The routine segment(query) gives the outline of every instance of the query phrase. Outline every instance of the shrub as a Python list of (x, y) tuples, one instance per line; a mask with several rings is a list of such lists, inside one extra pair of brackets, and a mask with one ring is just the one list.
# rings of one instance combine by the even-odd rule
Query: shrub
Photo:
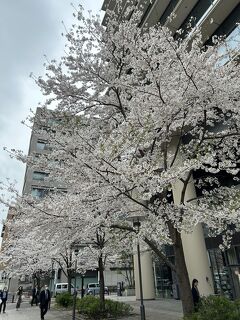
[(90, 296), (85, 296), (84, 298), (77, 301), (77, 309), (79, 313), (84, 315), (88, 317), (90, 319), (101, 319), (110, 317), (112, 318), (116, 318), (121, 316), (125, 316), (129, 315), (133, 308), (129, 305), (115, 301), (114, 301), (107, 299), (105, 301), (105, 308), (106, 309), (102, 310), (100, 300), (98, 297)]
[(202, 298), (199, 308), (198, 312), (195, 313), (190, 316), (186, 317), (184, 317), (184, 320), (239, 320), (240, 318), (240, 305), (239, 301), (237, 302), (230, 301), (228, 298), (221, 296), (208, 296), (210, 297)]
[(90, 296), (86, 296), (82, 299), (78, 301), (77, 302), (77, 308), (78, 312), (87, 316), (90, 318), (97, 318), (101, 313), (100, 302), (99, 298), (89, 295)]
[(236, 309), (240, 316), (240, 299), (237, 300), (234, 301), (234, 302)]
[(107, 299), (106, 298), (105, 304), (105, 308), (107, 315), (111, 317), (126, 316), (130, 314), (133, 309), (130, 305), (116, 301), (111, 300)]
[(62, 293), (57, 295), (56, 297), (56, 301), (57, 305), (67, 308), (67, 307), (72, 306), (73, 302), (73, 296), (67, 292), (66, 293)]

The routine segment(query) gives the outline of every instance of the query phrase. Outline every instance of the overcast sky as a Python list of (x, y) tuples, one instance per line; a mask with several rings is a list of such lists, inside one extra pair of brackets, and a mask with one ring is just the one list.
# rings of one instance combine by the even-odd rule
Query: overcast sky
[[(10, 159), (7, 153), (3, 151), (3, 147), (19, 149), (27, 153), (30, 136), (30, 130), (20, 123), (29, 115), (30, 108), (35, 110), (38, 103), (42, 101), (42, 97), (38, 89), (33, 81), (29, 76), (32, 71), (37, 76), (44, 73), (44, 54), (50, 59), (59, 58), (63, 53), (65, 40), (60, 34), (65, 31), (61, 22), (62, 20), (67, 27), (72, 25), (74, 19), (72, 15), (73, 9), (70, 3), (72, 2), (77, 6), (79, 1), (63, 0), (0, 0), (0, 41), (1, 45), (0, 56), (0, 181), (5, 181), (7, 177), (12, 181), (16, 179), (18, 188), (21, 192), (25, 170), (25, 166), (14, 159)], [(96, 12), (100, 11), (103, 0), (83, 0), (79, 2), (88, 10), (90, 9)], [(0, 220), (6, 217), (7, 208), (0, 204)]]

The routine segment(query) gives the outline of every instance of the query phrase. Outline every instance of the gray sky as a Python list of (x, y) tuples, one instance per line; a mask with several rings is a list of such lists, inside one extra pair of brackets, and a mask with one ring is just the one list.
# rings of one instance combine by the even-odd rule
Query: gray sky
[[(59, 58), (63, 53), (65, 40), (60, 34), (65, 32), (61, 20), (68, 27), (73, 23), (74, 19), (72, 13), (74, 10), (70, 4), (72, 1), (76, 7), (79, 2), (74, 0), (0, 0), (0, 41), (1, 45), (0, 56), (0, 181), (5, 181), (8, 177), (11, 181), (16, 180), (18, 188), (21, 192), (25, 170), (25, 166), (14, 159), (10, 159), (9, 155), (3, 150), (3, 147), (19, 149), (27, 153), (30, 136), (30, 130), (20, 123), (30, 114), (30, 108), (35, 110), (38, 103), (42, 101), (42, 97), (37, 87), (33, 81), (29, 76), (32, 71), (37, 76), (44, 73), (44, 54), (50, 59)], [(97, 13), (100, 10), (103, 0), (82, 0), (80, 2), (86, 10), (90, 9)], [(7, 210), (4, 206), (0, 204), (0, 219), (5, 218)]]

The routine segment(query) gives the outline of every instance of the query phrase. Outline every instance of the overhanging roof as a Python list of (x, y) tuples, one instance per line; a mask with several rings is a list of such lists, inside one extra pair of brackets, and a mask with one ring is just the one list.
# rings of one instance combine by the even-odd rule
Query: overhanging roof
[[(239, 0), (215, 0), (206, 12), (200, 20), (197, 25), (201, 28), (203, 35), (203, 43), (211, 36), (232, 11), (239, 4)], [(138, 8), (141, 4), (143, 12), (141, 24), (141, 28), (145, 25), (151, 26), (157, 23), (167, 8), (170, 3), (171, 5), (171, 0), (140, 0), (138, 4)], [(176, 30), (178, 30), (190, 13), (199, 0), (179, 0), (173, 10), (174, 17), (171, 21), (167, 20), (165, 24), (171, 30), (172, 30), (174, 34)], [(117, 0), (104, 0), (102, 7), (102, 10), (106, 11), (106, 9), (115, 10), (116, 6)], [(127, 0), (123, 0), (123, 4), (124, 4), (122, 12), (124, 12), (129, 2)], [(103, 25), (107, 25), (107, 13), (105, 13), (102, 23)]]

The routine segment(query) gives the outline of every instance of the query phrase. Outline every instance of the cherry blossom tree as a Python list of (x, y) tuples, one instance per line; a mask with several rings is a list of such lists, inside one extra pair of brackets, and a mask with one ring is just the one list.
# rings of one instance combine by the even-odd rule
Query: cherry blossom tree
[[(121, 237), (110, 229), (105, 227), (102, 223), (103, 219), (101, 215), (87, 211), (87, 206), (80, 211), (81, 200), (79, 203), (79, 196), (68, 193), (52, 193), (41, 200), (35, 199), (30, 196), (26, 196), (19, 199), (18, 205), (18, 209), (13, 220), (9, 224), (9, 239), (5, 245), (4, 255), (2, 257), (11, 272), (19, 275), (28, 274), (45, 274), (50, 273), (51, 264), (54, 263), (56, 268), (61, 269), (68, 281), (70, 293), (72, 279), (75, 275), (76, 270), (82, 274), (91, 269), (98, 269), (99, 273), (100, 293), (100, 299), (104, 309), (104, 269), (109, 263), (109, 259), (113, 260), (116, 255), (122, 251), (124, 246), (129, 247), (127, 236), (127, 232), (121, 233)], [(76, 257), (74, 253), (77, 249), (79, 252)]]
[[(59, 62), (53, 61), (46, 65), (46, 77), (35, 79), (47, 99), (43, 111), (54, 105), (57, 116), (64, 119), (48, 137), (53, 151), (36, 159), (17, 152), (15, 156), (34, 168), (41, 166), (50, 172), (49, 178), (62, 184), (68, 191), (68, 195), (77, 198), (78, 204), (74, 208), (83, 212), (66, 213), (59, 223), (78, 223), (86, 214), (89, 227), (98, 218), (98, 225), (131, 232), (146, 242), (177, 274), (184, 315), (193, 312), (192, 295), (183, 251), (182, 232), (191, 233), (198, 223), (205, 223), (213, 234), (222, 234), (226, 246), (232, 234), (239, 226), (239, 133), (240, 114), (239, 101), (239, 64), (232, 60), (222, 66), (219, 62), (221, 58), (218, 49), (224, 41), (215, 38), (213, 46), (203, 48), (200, 30), (190, 30), (187, 36), (182, 39), (182, 31), (178, 31), (179, 38), (175, 40), (168, 29), (159, 25), (140, 30), (138, 22), (142, 12), (131, 8), (120, 18), (118, 14), (109, 12), (109, 20), (106, 28), (101, 25), (100, 18), (90, 15), (85, 19), (81, 5), (76, 13), (77, 22), (67, 34), (66, 54)], [(146, 217), (139, 232), (129, 224), (128, 217), (137, 213)], [(175, 265), (169, 261), (162, 250), (163, 244), (172, 244), (175, 255)], [(187, 190), (192, 183), (196, 185), (199, 197), (187, 198)], [(78, 232), (71, 236), (68, 241), (75, 241), (79, 236)], [(180, 198), (176, 200), (175, 188), (180, 191)]]

